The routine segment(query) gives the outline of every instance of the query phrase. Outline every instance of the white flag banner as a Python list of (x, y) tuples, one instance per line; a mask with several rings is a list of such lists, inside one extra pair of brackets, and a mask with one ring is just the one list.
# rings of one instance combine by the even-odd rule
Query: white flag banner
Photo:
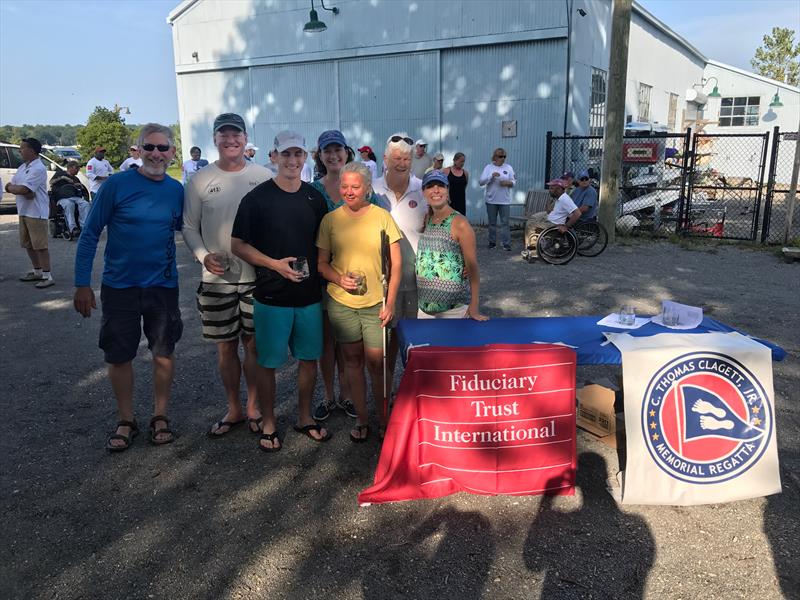
[(681, 334), (668, 333), (646, 337), (634, 337), (625, 333), (605, 334), (622, 352), (627, 448), (627, 464), (622, 480), (622, 503), (627, 504), (655, 504), (688, 505), (727, 502), (781, 492), (776, 440), (771, 350), (763, 345), (736, 332), (728, 333)]

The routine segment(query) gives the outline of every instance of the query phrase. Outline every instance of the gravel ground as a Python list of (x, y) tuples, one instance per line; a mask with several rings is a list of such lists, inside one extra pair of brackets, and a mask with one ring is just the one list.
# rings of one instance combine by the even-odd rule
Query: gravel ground
[[(290, 431), (295, 412), (294, 365), (282, 370), (278, 384), (280, 429), (286, 433), (284, 451), (269, 456), (256, 450), (256, 439), (242, 428), (219, 440), (206, 439), (205, 430), (224, 412), (213, 347), (202, 342), (193, 297), (199, 270), (181, 242), (179, 252), (185, 332), (180, 344), (171, 416), (180, 436), (173, 445), (153, 448), (139, 436), (130, 452), (108, 456), (102, 446), (116, 416), (97, 340), (99, 317), (83, 322), (71, 308), (74, 243), (51, 240), (56, 286), (42, 291), (16, 280), (29, 266), (17, 243), (16, 215), (0, 215), (0, 350), (5, 378), (0, 456), (4, 543), (0, 547), (0, 596), (4, 598), (309, 598), (322, 596), (345, 599), (437, 598), (799, 598), (800, 583), (797, 554), (800, 450), (798, 312), (800, 265), (783, 263), (775, 252), (734, 246), (678, 245), (665, 242), (623, 242), (594, 259), (580, 258), (563, 267), (524, 264), (517, 253), (484, 250), (486, 232), (478, 231), (484, 308), (491, 317), (604, 314), (631, 300), (641, 314), (655, 310), (663, 297), (703, 306), (714, 318), (781, 344), (790, 355), (775, 367), (775, 395), (783, 493), (768, 498), (699, 507), (619, 507), (605, 491), (606, 479), (618, 470), (617, 453), (579, 431), (578, 491), (574, 497), (485, 497), (462, 494), (437, 500), (358, 508), (355, 495), (370, 483), (379, 451), (378, 441), (356, 446), (348, 440), (349, 419), (338, 413), (328, 421), (335, 438), (322, 447)], [(146, 424), (150, 415), (151, 374), (145, 345), (136, 363), (137, 417)], [(612, 367), (579, 368), (579, 380), (616, 373)]]

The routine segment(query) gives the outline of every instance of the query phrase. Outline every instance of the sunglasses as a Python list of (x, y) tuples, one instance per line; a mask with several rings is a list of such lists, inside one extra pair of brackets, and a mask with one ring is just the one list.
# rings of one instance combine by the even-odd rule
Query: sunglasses
[(410, 145), (414, 145), (414, 141), (412, 138), (400, 136), (398, 135), (393, 135), (395, 136), (391, 136), (390, 140), (392, 143), (396, 143), (400, 141), (403, 141)]
[(160, 152), (166, 152), (172, 147), (168, 144), (157, 144), (147, 143), (142, 145), (142, 149), (148, 152), (152, 152), (156, 149)]
[(495, 158), (506, 158), (506, 155), (504, 154), (500, 155), (496, 155)]
[(582, 177), (578, 180), (581, 181), (589, 181), (589, 177)]

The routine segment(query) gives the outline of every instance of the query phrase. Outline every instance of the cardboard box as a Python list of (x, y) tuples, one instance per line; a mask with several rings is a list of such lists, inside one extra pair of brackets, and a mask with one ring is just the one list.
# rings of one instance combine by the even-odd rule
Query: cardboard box
[(597, 384), (589, 384), (577, 390), (577, 398), (578, 402), (576, 423), (580, 427), (599, 437), (613, 436), (617, 430), (616, 416), (614, 408), (615, 396), (615, 391), (607, 387)]

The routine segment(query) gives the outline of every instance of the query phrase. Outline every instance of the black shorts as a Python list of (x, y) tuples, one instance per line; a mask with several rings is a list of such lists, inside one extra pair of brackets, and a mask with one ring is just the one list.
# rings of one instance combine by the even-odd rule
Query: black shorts
[(104, 351), (106, 363), (121, 364), (131, 361), (136, 355), (141, 337), (143, 321), (145, 335), (148, 341), (148, 347), (155, 356), (169, 356), (173, 354), (176, 342), (181, 338), (183, 327), (178, 301), (179, 293), (178, 288), (155, 287), (147, 288), (114, 288), (105, 285), (101, 286), (102, 321), (98, 346)]

